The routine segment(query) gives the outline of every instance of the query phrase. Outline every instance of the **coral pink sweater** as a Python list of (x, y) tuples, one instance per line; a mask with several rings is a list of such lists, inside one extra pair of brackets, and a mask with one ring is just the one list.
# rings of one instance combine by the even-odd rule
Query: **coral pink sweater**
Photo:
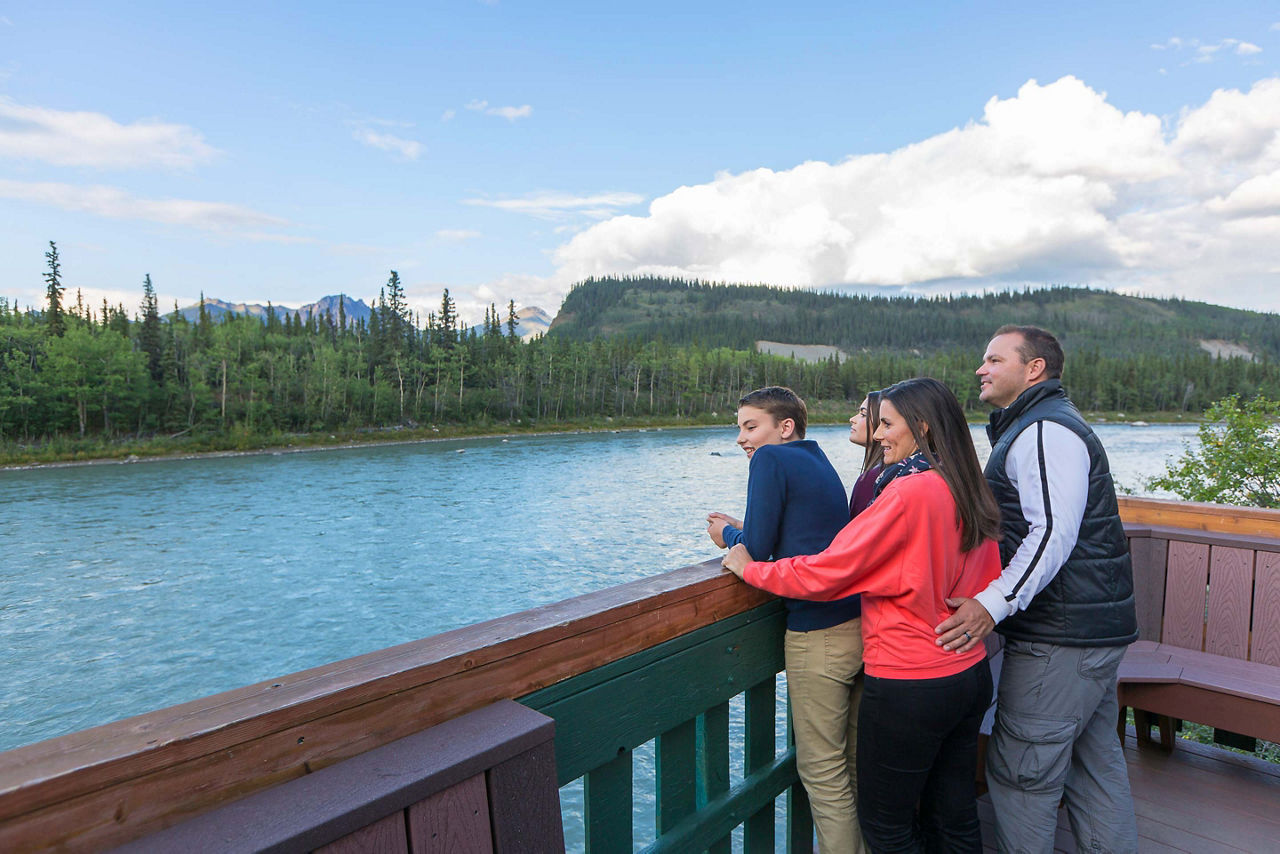
[(943, 601), (949, 597), (973, 597), (1001, 573), (997, 542), (988, 539), (971, 551), (963, 553), (954, 500), (940, 474), (931, 470), (898, 478), (890, 483), (870, 507), (850, 522), (821, 554), (748, 564), (743, 575), (748, 584), (775, 594), (801, 599), (830, 600), (861, 592), (865, 671), (873, 677), (904, 679), (936, 678), (962, 672), (986, 656), (981, 644), (965, 654), (945, 651), (935, 643), (934, 627), (954, 612)]

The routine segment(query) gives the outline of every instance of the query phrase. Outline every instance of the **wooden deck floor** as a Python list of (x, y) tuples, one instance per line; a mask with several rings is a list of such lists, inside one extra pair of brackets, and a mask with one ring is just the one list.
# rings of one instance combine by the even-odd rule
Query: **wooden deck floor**
[[(1180, 740), (1171, 755), (1154, 748), (1137, 749), (1131, 728), (1124, 741), (1135, 805), (1141, 852), (1192, 852), (1196, 854), (1280, 852), (1280, 765), (1208, 746)], [(985, 794), (979, 801), (986, 851), (995, 851), (991, 804)], [(1060, 811), (1056, 851), (1072, 854), (1075, 850), (1065, 811)]]

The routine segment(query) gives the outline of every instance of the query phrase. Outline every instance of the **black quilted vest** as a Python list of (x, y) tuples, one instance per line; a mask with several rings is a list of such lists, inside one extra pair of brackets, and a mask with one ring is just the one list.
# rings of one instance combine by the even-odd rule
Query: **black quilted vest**
[(1077, 543), (1054, 579), (1033, 599), (1029, 607), (1002, 621), (996, 629), (1010, 639), (1053, 643), (1066, 646), (1109, 646), (1126, 644), (1138, 638), (1131, 563), (1106, 454), (1099, 440), (1074, 406), (1058, 380), (1048, 380), (1025, 390), (1009, 407), (993, 412), (987, 429), (993, 448), (984, 472), (1001, 509), (1003, 538), (1000, 544), (1002, 565), (1007, 565), (1028, 533), (1029, 525), (1022, 514), (1018, 493), (1005, 474), (1005, 459), (1012, 442), (1025, 429), (1042, 420), (1059, 423), (1080, 437), (1087, 447), (1090, 463), (1087, 503)]

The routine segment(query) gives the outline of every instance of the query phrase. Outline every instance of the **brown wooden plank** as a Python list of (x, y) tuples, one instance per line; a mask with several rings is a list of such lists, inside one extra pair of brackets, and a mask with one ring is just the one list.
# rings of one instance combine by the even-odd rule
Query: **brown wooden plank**
[(1249, 640), (1249, 626), (1252, 608), (1254, 550), (1215, 546), (1211, 548), (1209, 576), (1208, 611), (1205, 639), (1205, 652), (1243, 660), (1248, 658)]
[[(505, 700), (282, 785), (239, 799), (177, 826), (126, 843), (119, 854), (167, 854), (172, 851), (211, 850), (236, 854), (264, 851), (298, 851), (324, 845), (452, 787), (536, 746), (554, 744), (554, 722), (544, 715), (512, 701)], [(554, 775), (546, 783), (554, 787)]]
[(1117, 496), (1121, 517), (1128, 524), (1140, 524), (1190, 529), (1261, 537), (1280, 538), (1280, 511), (1224, 505), (1126, 496)]
[(553, 743), (546, 743), (492, 768), (487, 775), (490, 810), (495, 854), (524, 854), (528, 852), (558, 852), (564, 850), (563, 828), (556, 777), (555, 751)]
[(1259, 551), (1256, 555), (1255, 582), (1250, 660), (1280, 667), (1280, 552)]
[(1118, 686), (1120, 704), (1179, 718), (1273, 741), (1280, 741), (1280, 708), (1272, 703), (1204, 689), (1181, 683), (1125, 683)]
[(1269, 764), (1255, 758), (1231, 754), (1212, 746), (1179, 740), (1179, 748), (1170, 754), (1152, 750), (1126, 748), (1126, 760), (1141, 832), (1191, 852), (1239, 851), (1244, 852), (1275, 850), (1272, 841), (1280, 834), (1280, 819), (1274, 807), (1280, 794), (1272, 774), (1263, 767)]
[(1140, 640), (1160, 641), (1165, 592), (1168, 539), (1148, 537), (1134, 537), (1129, 540), (1133, 571), (1134, 587)]
[(1125, 524), (1126, 537), (1135, 538), (1142, 537), (1234, 547), (1247, 548), (1258, 550), (1280, 551), (1280, 538), (1252, 536), (1158, 526)]
[(493, 850), (485, 774), (481, 773), (409, 807), (407, 811), (409, 840), (413, 854), (491, 854)]
[(1164, 615), (1161, 642), (1189, 649), (1202, 650), (1206, 604), (1206, 589), (1208, 581), (1209, 546), (1174, 541), (1169, 543)]
[(334, 842), (315, 849), (316, 854), (409, 854), (410, 850), (407, 843), (405, 815), (401, 812), (397, 812)]
[(224, 802), (367, 750), (503, 698), (522, 695), (771, 600), (710, 562), (395, 648), (20, 749), (0, 755), (0, 850), (40, 849), (54, 843), (70, 850), (94, 850), (158, 830)]

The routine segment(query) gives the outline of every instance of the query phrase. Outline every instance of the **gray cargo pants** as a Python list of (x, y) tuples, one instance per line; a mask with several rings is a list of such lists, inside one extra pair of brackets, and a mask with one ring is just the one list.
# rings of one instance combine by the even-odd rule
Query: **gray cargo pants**
[(998, 709), (987, 753), (987, 778), (996, 821), (998, 851), (1036, 854), (1053, 851), (1058, 806), (1064, 795), (1071, 826), (1079, 852), (1137, 852), (1137, 831), (1123, 748), (1116, 735), (1118, 708), (1115, 677), (1126, 647), (1071, 647), (1011, 640), (1006, 643), (998, 690)]

